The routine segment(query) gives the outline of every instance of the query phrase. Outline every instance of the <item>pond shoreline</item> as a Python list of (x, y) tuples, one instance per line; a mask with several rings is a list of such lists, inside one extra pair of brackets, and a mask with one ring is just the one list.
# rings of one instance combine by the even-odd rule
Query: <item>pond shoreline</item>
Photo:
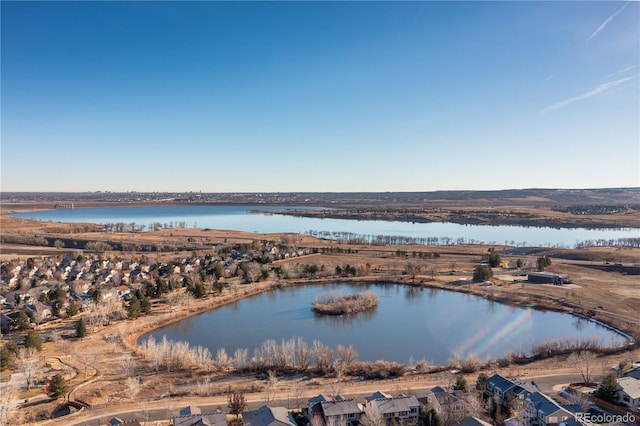
[[(633, 335), (607, 322), (580, 313), (578, 307), (568, 305), (553, 298), (539, 298), (523, 305), (519, 300), (487, 294), (472, 288), (463, 288), (438, 282), (432, 282), (415, 279), (402, 279), (376, 276), (372, 277), (312, 279), (299, 279), (288, 281), (271, 281), (239, 286), (240, 290), (235, 294), (227, 294), (212, 297), (208, 295), (205, 299), (191, 301), (186, 311), (165, 313), (151, 317), (151, 321), (147, 321), (143, 318), (138, 319), (148, 323), (139, 323), (124, 340), (129, 348), (139, 353), (138, 342), (142, 336), (185, 319), (274, 289), (319, 284), (332, 284), (336, 283), (355, 284), (361, 283), (368, 284), (396, 285), (429, 289), (447, 290), (459, 293), (468, 294), (496, 302), (509, 306), (569, 314), (602, 326), (617, 334), (625, 339), (625, 343), (614, 347), (603, 347), (598, 349), (598, 353), (616, 353), (632, 349), (636, 346), (637, 340)], [(536, 358), (524, 361), (519, 359), (519, 363), (527, 363), (544, 358)], [(558, 354), (549, 354), (545, 359)]]

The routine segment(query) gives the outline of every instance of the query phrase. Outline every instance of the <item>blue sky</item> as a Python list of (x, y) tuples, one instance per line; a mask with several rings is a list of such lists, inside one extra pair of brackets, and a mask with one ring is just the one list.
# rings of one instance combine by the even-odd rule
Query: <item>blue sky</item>
[(640, 187), (640, 3), (636, 2), (200, 2), (1, 2), (1, 191), (190, 191), (219, 192), (360, 191), (422, 191), (456, 189)]

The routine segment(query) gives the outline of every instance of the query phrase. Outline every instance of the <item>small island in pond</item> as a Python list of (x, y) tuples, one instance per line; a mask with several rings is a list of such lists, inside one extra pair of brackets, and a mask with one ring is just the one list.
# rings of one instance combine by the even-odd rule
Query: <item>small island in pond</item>
[(317, 296), (315, 301), (312, 305), (314, 311), (319, 314), (330, 315), (338, 315), (351, 314), (368, 310), (377, 306), (378, 302), (378, 296), (372, 291), (368, 291), (345, 295), (341, 294), (333, 294), (321, 296)]

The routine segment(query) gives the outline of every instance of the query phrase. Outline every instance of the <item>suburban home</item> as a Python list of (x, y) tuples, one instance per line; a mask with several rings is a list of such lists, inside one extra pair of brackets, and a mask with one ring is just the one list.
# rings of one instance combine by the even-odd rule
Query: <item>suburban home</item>
[(320, 394), (315, 396), (314, 396), (308, 400), (308, 406), (302, 409), (303, 413), (310, 423), (314, 418), (314, 417), (318, 417), (323, 418), (323, 413), (322, 409), (321, 402), (328, 401), (331, 399), (324, 395)]
[(367, 401), (367, 402), (375, 399), (392, 398), (392, 396), (383, 392), (379, 391), (377, 391), (370, 395), (365, 397), (365, 401)]
[(25, 306), (25, 312), (31, 319), (34, 323), (39, 324), (43, 322), (52, 317), (52, 313), (50, 307), (39, 301), (34, 301), (34, 302)]
[(535, 385), (517, 380), (510, 380), (498, 374), (496, 374), (487, 379), (485, 386), (485, 395), (489, 398), (495, 398), (498, 403), (503, 406), (509, 406), (515, 399), (523, 400), (528, 396), (538, 391)]
[(623, 374), (624, 377), (632, 377), (638, 380), (640, 380), (640, 367), (635, 367), (635, 368)]
[(513, 379), (512, 382), (515, 386), (506, 391), (506, 398), (510, 403), (517, 399), (522, 401), (528, 396), (534, 393), (539, 391), (536, 385), (531, 382), (525, 382), (518, 379)]
[(172, 418), (172, 426), (227, 426), (226, 414), (218, 411), (209, 413), (202, 414), (197, 407), (187, 407), (187, 409), (180, 410), (180, 416)]
[(257, 410), (242, 412), (243, 421), (245, 426), (297, 426), (297, 425), (293, 417), (285, 407), (271, 407), (264, 405)]
[(465, 393), (461, 391), (456, 391), (448, 392), (439, 387), (435, 387), (436, 393), (432, 390), (426, 397), (427, 404), (435, 410), (441, 418), (445, 418), (451, 421), (459, 421), (463, 419), (468, 415), (467, 411), (468, 405), (465, 399)]
[(14, 323), (13, 319), (8, 316), (8, 315), (4, 313), (0, 313), (0, 335), (1, 335), (10, 331)]
[(640, 380), (633, 377), (625, 377), (618, 379), (617, 402), (626, 406), (633, 411), (640, 412)]
[(535, 392), (524, 399), (524, 413), (526, 422), (525, 424), (533, 426), (558, 426), (570, 419), (574, 419), (574, 415), (569, 411), (563, 408), (557, 403), (545, 395), (539, 392)]
[(127, 286), (123, 285), (119, 286), (114, 288), (120, 298), (124, 298), (131, 293), (131, 289)]
[(491, 424), (472, 416), (469, 416), (459, 422), (454, 424), (454, 426), (492, 426)]
[(325, 424), (332, 426), (357, 426), (360, 420), (360, 416), (362, 412), (362, 407), (353, 399), (341, 400), (327, 401), (320, 402), (321, 407)]
[(371, 410), (370, 412), (379, 419), (383, 419), (390, 423), (393, 420), (413, 420), (417, 421), (419, 416), (419, 409), (420, 405), (415, 395), (407, 396), (402, 395), (397, 397), (372, 399), (366, 403), (367, 410)]
[(516, 385), (512, 381), (498, 374), (494, 374), (494, 375), (487, 379), (485, 383), (485, 395), (489, 398), (495, 398), (497, 402), (504, 406), (509, 404), (507, 397), (507, 392)]

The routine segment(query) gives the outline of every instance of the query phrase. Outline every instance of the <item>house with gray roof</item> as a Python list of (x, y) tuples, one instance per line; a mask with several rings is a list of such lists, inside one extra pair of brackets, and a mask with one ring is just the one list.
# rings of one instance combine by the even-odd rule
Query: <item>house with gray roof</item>
[(380, 398), (367, 401), (366, 406), (377, 418), (386, 420), (388, 422), (401, 420), (408, 421), (414, 420), (417, 421), (419, 416), (419, 409), (420, 405), (417, 399), (414, 395), (409, 396), (402, 396), (387, 398)]
[(357, 426), (360, 422), (360, 418), (363, 408), (353, 399), (341, 399), (339, 400), (319, 402), (321, 407), (325, 424), (333, 426)]
[(523, 400), (528, 396), (538, 391), (537, 387), (531, 383), (518, 380), (510, 380), (498, 374), (495, 374), (485, 381), (485, 395), (489, 398), (495, 398), (497, 402), (506, 407), (510, 405), (515, 399)]
[(623, 377), (618, 379), (617, 398), (617, 402), (626, 406), (633, 411), (640, 412), (640, 380), (635, 379), (634, 377)]
[(392, 396), (383, 392), (379, 391), (377, 391), (370, 395), (365, 397), (366, 402), (367, 401), (370, 401), (375, 399), (388, 398), (392, 398)]
[(219, 411), (201, 414), (199, 408), (195, 407), (187, 407), (186, 409), (182, 409), (179, 416), (172, 419), (172, 426), (227, 426), (226, 414)]
[(427, 394), (426, 400), (427, 404), (435, 410), (441, 418), (445, 418), (454, 421), (460, 421), (468, 415), (467, 410), (467, 402), (465, 398), (465, 393), (461, 391), (455, 391), (449, 392), (436, 389), (436, 393), (432, 391)]
[(293, 417), (285, 407), (271, 407), (264, 405), (257, 410), (242, 412), (243, 421), (245, 426), (297, 426), (297, 425)]
[(454, 424), (454, 426), (492, 426), (491, 424), (472, 416), (469, 416), (459, 422)]
[(321, 394), (320, 394), (308, 399), (308, 406), (303, 408), (303, 413), (307, 419), (311, 422), (315, 416), (323, 417), (321, 402), (330, 400), (331, 399)]
[(535, 392), (524, 399), (524, 414), (527, 425), (546, 426), (558, 426), (562, 423), (570, 419), (574, 418), (573, 414), (567, 410), (563, 408), (556, 402), (547, 396), (539, 392)]
[(640, 367), (635, 367), (635, 368), (623, 374), (624, 377), (632, 377), (636, 379), (640, 380)]

